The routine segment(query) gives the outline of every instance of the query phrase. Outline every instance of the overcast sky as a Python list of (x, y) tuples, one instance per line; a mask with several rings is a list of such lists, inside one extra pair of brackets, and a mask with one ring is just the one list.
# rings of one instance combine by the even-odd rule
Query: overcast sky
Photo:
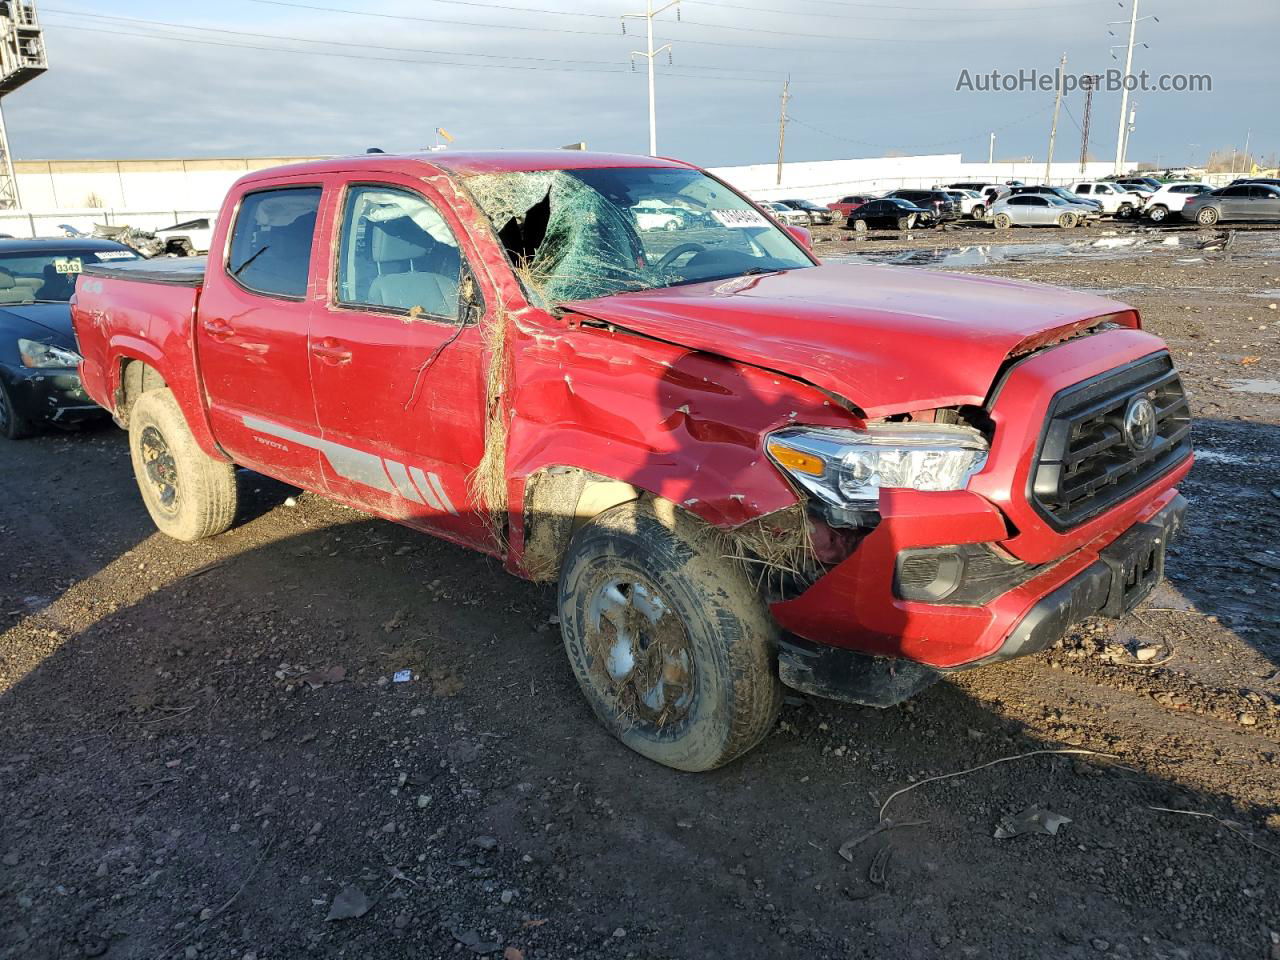
[[(374, 146), (405, 151), (432, 143), (437, 125), (453, 133), (458, 147), (556, 146), (585, 139), (590, 148), (641, 153), (647, 150), (647, 102), (643, 60), (632, 70), (628, 53), (644, 47), (643, 21), (630, 20), (624, 37), (618, 15), (644, 9), (644, 0), (355, 0), (224, 0), (197, 5), (147, 0), (41, 0), (51, 70), (3, 101), (13, 152), (18, 159), (343, 154)], [(1120, 65), (1107, 48), (1127, 38), (1127, 0), (890, 0), (681, 0), (679, 23), (670, 9), (658, 19), (656, 33), (673, 51), (658, 58), (658, 151), (706, 165), (767, 162), (776, 156), (779, 95), (784, 75), (792, 75), (788, 160), (962, 152), (967, 160), (986, 160), (989, 131), (996, 130), (996, 159), (1046, 156), (1053, 92), (955, 92), (960, 72), (1051, 70), (1065, 51), (1070, 72), (1100, 72)], [(1202, 161), (1209, 150), (1243, 143), (1249, 128), (1257, 153), (1280, 152), (1280, 124), (1275, 103), (1280, 6), (1277, 0), (1140, 0), (1142, 13), (1160, 17), (1140, 23), (1134, 72), (1211, 74), (1212, 93), (1137, 93), (1137, 122), (1128, 158), (1169, 164)], [(1095, 93), (1090, 153), (1099, 159), (1114, 156), (1120, 94)], [(1068, 161), (1079, 156), (1084, 93), (1067, 96), (1054, 157)]]

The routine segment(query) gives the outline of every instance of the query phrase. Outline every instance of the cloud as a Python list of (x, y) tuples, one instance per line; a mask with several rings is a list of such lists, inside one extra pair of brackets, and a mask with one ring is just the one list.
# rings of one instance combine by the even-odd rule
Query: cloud
[[(488, 24), (476, 26), (325, 13), (239, 0), (199, 14), (154, 0), (113, 4), (94, 13), (335, 41), (333, 46), (291, 45), (388, 59), (348, 59), (118, 35), (147, 32), (146, 26), (61, 14), (84, 6), (84, 0), (59, 0), (44, 11), (51, 71), (5, 100), (5, 113), (16, 157), (124, 157), (318, 154), (414, 149), (432, 142), (436, 125), (455, 133), (459, 147), (555, 146), (584, 138), (592, 148), (640, 152), (648, 146), (644, 62), (632, 72), (628, 54), (643, 42), (634, 25), (622, 36), (617, 15), (627, 3), (570, 4), (567, 0), (510, 0), (509, 5), (573, 11), (574, 16), (538, 15), (465, 4), (315, 0), (320, 5)], [(985, 154), (987, 131), (998, 128), (998, 154), (1044, 156), (1051, 95), (955, 93), (959, 71), (1051, 69), (1065, 48), (1072, 71), (1111, 67), (1105, 22), (1126, 12), (1105, 1), (1041, 11), (1059, 0), (975, 0), (952, 12), (915, 12), (886, 3), (839, 8), (811, 0), (755, 0), (735, 6), (686, 0), (681, 24), (667, 18), (657, 32), (675, 38), (674, 64), (658, 63), (659, 151), (709, 164), (768, 161), (775, 150), (779, 87), (784, 74), (793, 76), (788, 156), (800, 160), (876, 154), (889, 149)], [(1214, 93), (1140, 95), (1133, 153), (1185, 160), (1191, 138), (1207, 146), (1242, 138), (1257, 118), (1248, 90), (1269, 87), (1274, 69), (1270, 48), (1280, 28), (1280, 4), (1242, 0), (1237, 16), (1222, 21), (1191, 0), (1159, 0), (1160, 23), (1142, 25), (1152, 48), (1139, 51), (1138, 65), (1154, 72), (1210, 72)], [(531, 70), (447, 66), (427, 61), (441, 56), (370, 48), (361, 44), (451, 51), (459, 61), (465, 53), (596, 62), (565, 64), (512, 59)], [(1117, 97), (1096, 96), (1094, 152), (1105, 156), (1113, 143)], [(1071, 156), (1084, 96), (1074, 94), (1059, 130), (1059, 150)], [(230, 44), (279, 46), (279, 40), (192, 31), (187, 36)], [(748, 11), (748, 7), (790, 10), (788, 16)], [(886, 38), (887, 42), (843, 40), (854, 35)], [(941, 0), (919, 3), (953, 11)]]

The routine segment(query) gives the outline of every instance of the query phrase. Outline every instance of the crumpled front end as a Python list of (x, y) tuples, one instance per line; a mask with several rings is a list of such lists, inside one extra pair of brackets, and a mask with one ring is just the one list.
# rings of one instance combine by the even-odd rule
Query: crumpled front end
[[(799, 641), (941, 670), (961, 668), (1030, 653), (1054, 643), (1070, 624), (1091, 615), (1121, 616), (1148, 593), (1163, 574), (1164, 547), (1181, 525), (1185, 503), (1175, 488), (1192, 464), (1186, 400), (1162, 341), (1136, 330), (1111, 330), (1076, 339), (1029, 355), (1008, 366), (985, 403), (992, 443), (986, 463), (961, 491), (881, 490), (875, 523), (849, 554), (800, 594), (771, 605), (777, 624)], [(789, 679), (784, 648), (783, 679)]]

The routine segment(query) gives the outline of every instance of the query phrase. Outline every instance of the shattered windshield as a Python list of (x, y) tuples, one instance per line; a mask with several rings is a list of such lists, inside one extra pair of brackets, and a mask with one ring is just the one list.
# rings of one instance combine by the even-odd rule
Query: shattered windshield
[(609, 168), (472, 175), (465, 182), (493, 227), (527, 290), (545, 306), (617, 293), (813, 266), (794, 240), (738, 194), (696, 170), (663, 168)]

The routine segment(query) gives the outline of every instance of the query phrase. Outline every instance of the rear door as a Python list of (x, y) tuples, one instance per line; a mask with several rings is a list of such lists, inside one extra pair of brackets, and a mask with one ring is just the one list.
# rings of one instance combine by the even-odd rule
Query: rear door
[(312, 318), (309, 345), (316, 411), (325, 454), (322, 467), (326, 484), (333, 493), (381, 514), (484, 549), (494, 542), (486, 518), (474, 507), (468, 484), (485, 451), (485, 333), (497, 297), (486, 295), (470, 265), (478, 259), (449, 205), (420, 181), (388, 174), (371, 181), (344, 183), (326, 213), (326, 291)]
[(317, 181), (286, 178), (255, 185), (239, 199), (225, 245), (210, 254), (210, 268), (199, 303), (195, 337), (198, 359), (215, 438), (236, 462), (303, 487), (318, 489), (321, 485), (317, 450), (304, 439), (317, 431), (311, 390), (307, 333), (315, 226), (323, 188)]
[(1269, 221), (1280, 220), (1280, 192), (1273, 186), (1256, 184), (1250, 187), (1250, 205), (1254, 212), (1254, 219)]

